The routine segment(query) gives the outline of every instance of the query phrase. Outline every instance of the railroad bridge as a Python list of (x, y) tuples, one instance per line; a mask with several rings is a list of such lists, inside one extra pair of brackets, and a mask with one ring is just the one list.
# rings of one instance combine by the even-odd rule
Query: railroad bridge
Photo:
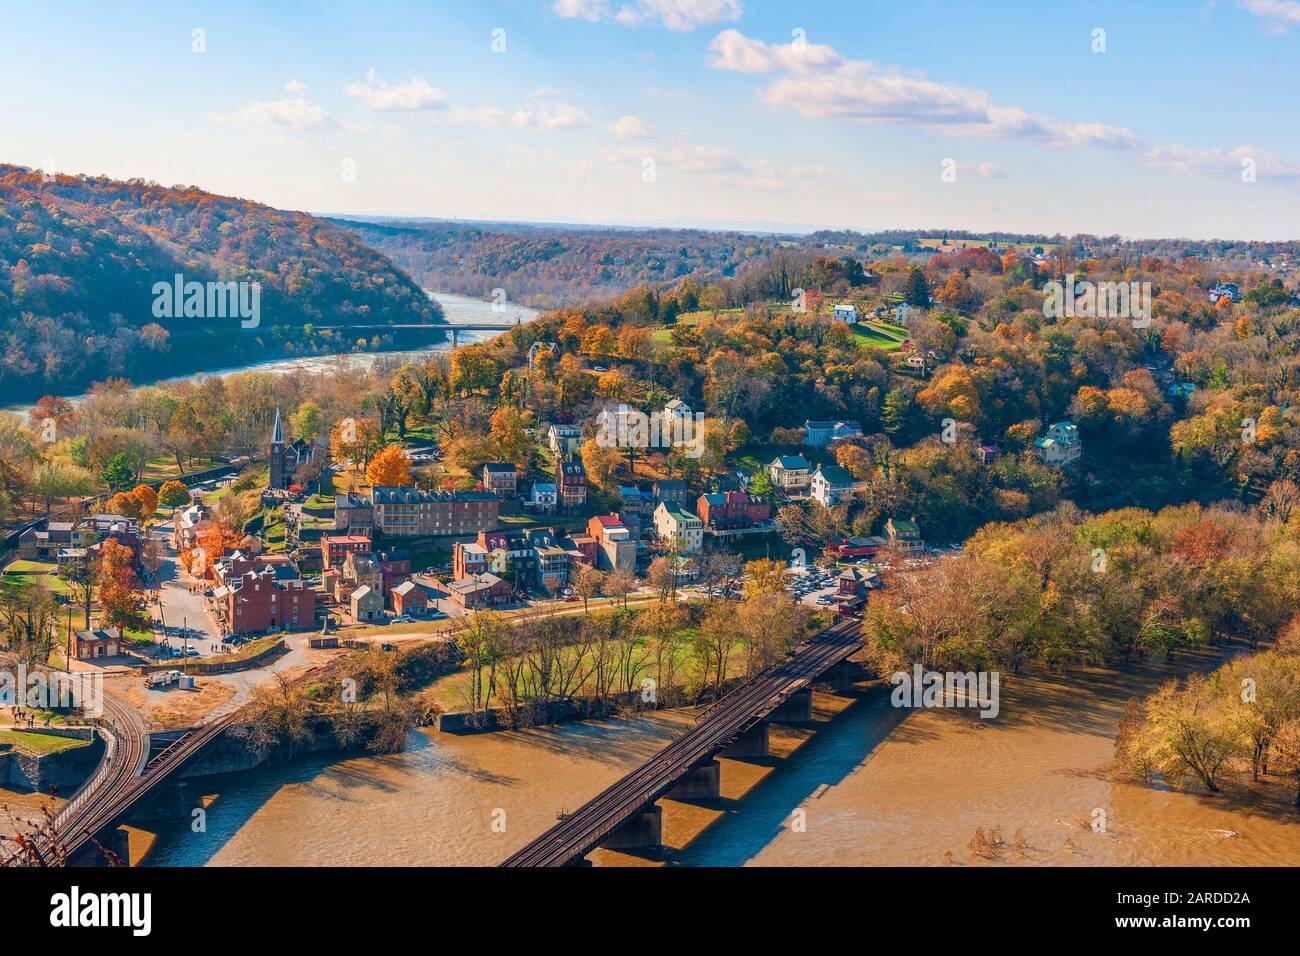
[[(811, 688), (861, 647), (858, 619), (843, 619), (797, 647), (790, 655), (734, 690), (701, 713), (695, 726), (646, 762), (507, 859), (502, 866), (558, 866), (583, 864), (586, 854), (597, 848), (647, 848), (661, 845), (661, 797), (698, 799), (718, 796), (719, 768), (716, 756), (756, 757), (768, 755), (768, 723), (773, 720), (806, 720), (811, 718)], [(53, 829), (57, 846), (39, 839), (34, 847), (41, 866), (102, 862), (114, 830), (133, 810), (184, 769), (238, 719), (238, 712), (226, 714), (174, 738), (151, 739), (138, 713), (129, 704), (105, 690), (104, 715), (96, 727), (106, 746), (99, 766), (55, 817)]]
[(235, 720), (236, 714), (227, 714), (160, 745), (153, 745), (140, 715), (128, 703), (104, 691), (104, 713), (96, 729), (105, 742), (104, 754), (94, 773), (81, 785), (54, 818), (52, 829), (57, 846), (46, 839), (36, 841), (34, 848), (40, 866), (104, 863), (108, 860), (101, 847), (114, 851), (124, 865), (130, 862), (119, 846), (115, 847), (112, 832), (134, 809), (192, 761)]
[(599, 847), (614, 849), (655, 848), (661, 846), (662, 812), (657, 802), (660, 798), (703, 799), (718, 796), (719, 766), (716, 756), (755, 757), (768, 755), (768, 723), (773, 720), (808, 720), (811, 716), (811, 688), (861, 647), (859, 620), (846, 618), (797, 647), (791, 655), (726, 695), (701, 714), (695, 726), (646, 762), (546, 831), (500, 864), (509, 867), (531, 867), (583, 865), (586, 854)]

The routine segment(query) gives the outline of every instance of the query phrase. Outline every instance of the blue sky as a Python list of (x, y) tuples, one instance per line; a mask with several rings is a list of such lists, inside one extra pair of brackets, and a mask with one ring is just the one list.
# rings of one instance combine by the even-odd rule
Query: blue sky
[(36, 4), (0, 1), (0, 160), (44, 168), (182, 183), (312, 212), (697, 226), (920, 227), (1191, 237), (1296, 238), (1300, 221), (1300, 137), (1294, 91), (1300, 88), (1300, 0), (1117, 2), (761, 2), (757, 0), (476, 0), (472, 2), (73, 2)]

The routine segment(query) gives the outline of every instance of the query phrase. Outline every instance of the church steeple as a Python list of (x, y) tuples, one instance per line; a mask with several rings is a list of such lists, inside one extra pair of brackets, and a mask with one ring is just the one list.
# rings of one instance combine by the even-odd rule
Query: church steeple
[(282, 445), (284, 442), (282, 430), (280, 408), (277, 406), (272, 437), (271, 440), (271, 445)]

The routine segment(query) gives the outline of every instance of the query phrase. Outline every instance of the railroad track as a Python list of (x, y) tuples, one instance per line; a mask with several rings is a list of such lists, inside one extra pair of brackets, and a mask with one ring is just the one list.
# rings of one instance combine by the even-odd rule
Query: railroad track
[(794, 694), (811, 686), (829, 667), (844, 660), (859, 647), (859, 621), (845, 619), (796, 648), (787, 659), (766, 670), (710, 707), (693, 728), (663, 749), (658, 754), (569, 815), (500, 864), (509, 867), (562, 866), (586, 854), (648, 804), (665, 795), (681, 777), (763, 719)]
[[(128, 707), (127, 714), (115, 715), (115, 719), (125, 720), (133, 718), (142, 733), (143, 745), (135, 746), (135, 733), (127, 734), (125, 744), (119, 744), (119, 750), (127, 754), (122, 760), (101, 762), (101, 767), (110, 762), (118, 770), (96, 790), (87, 792), (85, 805), (69, 818), (56, 817), (55, 832), (59, 834), (63, 851), (59, 863), (65, 863), (87, 847), (98, 834), (112, 826), (153, 791), (178, 772), (236, 719), (239, 714), (231, 713), (199, 727), (173, 743), (153, 759), (145, 762), (148, 755), (148, 736), (137, 714)], [(121, 770), (129, 764), (132, 768), (129, 773)], [(80, 798), (86, 786), (73, 799)]]
[[(150, 760), (149, 734), (141, 717), (130, 704), (105, 689), (103, 693), (103, 715), (95, 729), (105, 742), (104, 754), (95, 770), (53, 818), (52, 837), (39, 837), (33, 844), (37, 866), (61, 866), (87, 849), (99, 834), (117, 822), (136, 804), (183, 767), (239, 716), (233, 712), (195, 729)], [(0, 655), (0, 665), (17, 666), (10, 655)]]
[(106, 742), (105, 755), (93, 775), (75, 792), (67, 805), (56, 815), (53, 828), (58, 842), (57, 855), (51, 846), (37, 847), (43, 865), (61, 865), (72, 859), (89, 845), (112, 820), (104, 820), (107, 809), (117, 805), (130, 790), (143, 771), (148, 753), (149, 739), (144, 723), (137, 712), (127, 703), (105, 691), (104, 696), (105, 718), (99, 729)]

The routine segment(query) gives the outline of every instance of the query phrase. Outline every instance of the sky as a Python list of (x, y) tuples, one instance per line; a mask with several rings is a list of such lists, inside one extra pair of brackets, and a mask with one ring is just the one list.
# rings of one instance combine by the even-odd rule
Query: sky
[(0, 1), (0, 163), (186, 185), (314, 213), (777, 230), (923, 228), (1161, 237), (1300, 239), (1300, 0), (1149, 0), (1145, 2), (870, 0), (468, 0), (71, 2)]

